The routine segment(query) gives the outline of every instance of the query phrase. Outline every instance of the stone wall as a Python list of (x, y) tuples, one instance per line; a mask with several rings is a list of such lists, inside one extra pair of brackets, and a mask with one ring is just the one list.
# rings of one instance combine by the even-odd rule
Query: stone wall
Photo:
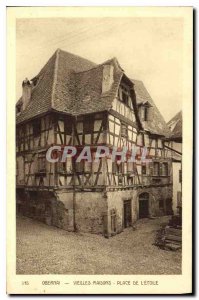
[(75, 231), (96, 233), (100, 233), (107, 237), (120, 233), (124, 228), (124, 200), (130, 200), (131, 204), (131, 226), (139, 219), (139, 197), (141, 193), (149, 193), (149, 217), (154, 217), (172, 213), (171, 208), (168, 208), (168, 199), (172, 200), (172, 186), (163, 186), (161, 187), (136, 188), (129, 190), (122, 190), (102, 192), (77, 192), (63, 190), (54, 192), (44, 192), (40, 191), (34, 192), (28, 191), (26, 192), (22, 189), (17, 190), (17, 210), (24, 215), (38, 220), (50, 225), (55, 226), (70, 231)]
[[(132, 190), (115, 191), (111, 191), (107, 192), (108, 213), (107, 222), (108, 232), (108, 236), (116, 234), (121, 232), (124, 228), (124, 200), (131, 200), (131, 206), (132, 226), (139, 218), (139, 195), (143, 193), (149, 193), (149, 217), (154, 217), (169, 214), (173, 212), (167, 208), (167, 199), (172, 199), (172, 186), (165, 186), (163, 187), (136, 188)], [(114, 231), (111, 223), (111, 215), (114, 211), (116, 215), (115, 220), (116, 225)], [(163, 205), (163, 209), (160, 208), (160, 201)]]
[(70, 231), (74, 231), (73, 222), (73, 213), (72, 204), (73, 194), (70, 192), (57, 194), (53, 192), (43, 191), (26, 191), (26, 192), (22, 189), (17, 189), (16, 195), (17, 197), (17, 213), (35, 219), (44, 223), (64, 229)]
[(104, 230), (106, 230), (105, 220), (107, 212), (107, 202), (106, 195), (102, 192), (77, 192), (76, 194), (75, 205), (75, 219), (77, 231), (85, 232), (98, 233), (104, 233)]

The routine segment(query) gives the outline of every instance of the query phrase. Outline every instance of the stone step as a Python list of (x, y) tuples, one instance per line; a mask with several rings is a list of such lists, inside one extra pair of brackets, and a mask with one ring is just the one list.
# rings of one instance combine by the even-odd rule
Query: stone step
[(169, 243), (165, 245), (165, 249), (168, 250), (176, 251), (180, 249), (182, 248), (180, 247), (182, 246), (171, 243)]
[(182, 241), (182, 237), (180, 236), (173, 235), (169, 234), (166, 234), (165, 237), (166, 240), (170, 240), (177, 241), (181, 242)]
[(166, 234), (170, 234), (178, 236), (182, 236), (182, 230), (174, 228), (167, 226), (166, 225), (165, 230)]

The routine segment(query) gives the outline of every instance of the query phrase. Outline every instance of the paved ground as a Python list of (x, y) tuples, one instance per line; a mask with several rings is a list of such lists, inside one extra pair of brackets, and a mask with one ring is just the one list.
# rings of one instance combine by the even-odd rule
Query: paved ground
[(137, 224), (137, 229), (128, 228), (122, 233), (109, 239), (106, 239), (100, 235), (76, 233), (70, 233), (63, 230), (52, 227), (24, 217), (17, 217), (17, 274), (181, 274), (181, 252), (173, 252), (161, 250), (153, 245), (155, 234), (161, 223), (167, 220), (165, 217), (152, 220), (146, 219), (140, 220)]

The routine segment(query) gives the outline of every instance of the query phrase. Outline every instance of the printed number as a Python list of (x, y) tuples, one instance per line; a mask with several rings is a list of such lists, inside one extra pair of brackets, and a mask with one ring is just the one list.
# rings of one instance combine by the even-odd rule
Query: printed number
[(29, 281), (22, 281), (22, 285), (29, 285)]

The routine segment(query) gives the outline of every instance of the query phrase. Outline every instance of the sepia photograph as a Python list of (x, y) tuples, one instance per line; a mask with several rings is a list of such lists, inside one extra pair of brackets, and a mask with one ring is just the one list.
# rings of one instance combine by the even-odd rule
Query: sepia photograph
[[(70, 283), (70, 276), (65, 279), (65, 285), (81, 286), (123, 286), (131, 285), (157, 287), (159, 275), (183, 275), (183, 245), (186, 228), (184, 213), (189, 211), (188, 219), (191, 220), (191, 190), (186, 189), (189, 197), (184, 198), (184, 143), (188, 142), (183, 130), (184, 121), (185, 71), (184, 63), (186, 23), (183, 14), (192, 17), (192, 9), (173, 8), (167, 11), (163, 6), (158, 14), (141, 15), (134, 13), (134, 7), (126, 14), (120, 13), (111, 15), (108, 7), (101, 16), (100, 9), (96, 7), (97, 14), (83, 15), (84, 9), (80, 15), (72, 14), (53, 16), (22, 16), (16, 18), (15, 38), (16, 46), (15, 52), (16, 70), (15, 102), (12, 108), (16, 112), (12, 122), (15, 127), (15, 138), (12, 142), (15, 147), (15, 206), (15, 245), (16, 249), (15, 266), (16, 275), (101, 275), (94, 280), (75, 277)], [(109, 280), (107, 275), (145, 275), (145, 281), (126, 279)], [(61, 285), (58, 279), (46, 283), (44, 278), (41, 285)], [(188, 45), (192, 46), (192, 32), (189, 31)], [(184, 200), (190, 201), (188, 211), (184, 205)], [(24, 279), (23, 286), (30, 285), (29, 280)], [(191, 116), (192, 100), (187, 97), (189, 103)], [(191, 127), (188, 133), (191, 147)], [(152, 8), (144, 8), (147, 13)], [(192, 59), (190, 50), (188, 60)], [(189, 235), (193, 234), (189, 227)]]

